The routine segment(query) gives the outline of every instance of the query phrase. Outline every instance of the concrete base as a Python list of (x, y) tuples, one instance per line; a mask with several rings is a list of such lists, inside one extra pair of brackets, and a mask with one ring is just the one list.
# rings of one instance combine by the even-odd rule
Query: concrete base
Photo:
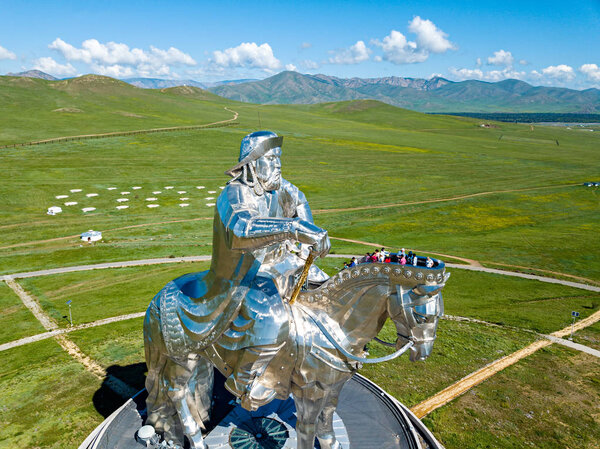
[[(393, 449), (444, 449), (441, 445), (423, 424), (408, 409), (369, 380), (356, 374), (344, 387), (341, 393), (334, 424), (336, 435), (344, 449), (369, 449), (383, 447)], [(215, 387), (220, 410), (215, 411), (215, 421), (205, 437), (205, 441), (210, 449), (264, 448), (291, 449), (296, 447), (295, 418), (295, 407), (292, 398), (285, 401), (276, 400), (254, 412), (247, 412)], [(128, 401), (104, 421), (83, 443), (79, 449), (131, 449), (145, 447), (135, 439), (136, 432), (145, 422), (145, 389)]]

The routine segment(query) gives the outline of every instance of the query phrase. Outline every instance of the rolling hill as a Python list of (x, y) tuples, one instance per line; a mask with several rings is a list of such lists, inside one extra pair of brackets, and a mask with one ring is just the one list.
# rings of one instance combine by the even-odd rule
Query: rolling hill
[(126, 131), (171, 126), (183, 126), (196, 125), (231, 118), (231, 114), (222, 108), (231, 102), (205, 90), (191, 86), (183, 86), (160, 89), (140, 89), (122, 81), (100, 75), (85, 75), (80, 77), (64, 80), (50, 81), (37, 78), (0, 76), (0, 121), (11, 124), (0, 129), (0, 145), (30, 141), (48, 137), (66, 136), (113, 131)]
[(212, 93), (238, 101), (265, 104), (309, 104), (322, 102), (358, 99), (373, 99), (397, 106), (422, 112), (551, 112), (574, 113), (600, 113), (600, 89), (589, 89), (581, 91), (563, 88), (532, 86), (520, 80), (506, 80), (495, 83), (472, 80), (460, 82), (453, 82), (443, 78), (435, 77), (429, 80), (393, 77), (370, 79), (344, 79), (322, 75), (305, 75), (295, 72), (282, 72), (269, 78), (259, 81), (209, 88)]

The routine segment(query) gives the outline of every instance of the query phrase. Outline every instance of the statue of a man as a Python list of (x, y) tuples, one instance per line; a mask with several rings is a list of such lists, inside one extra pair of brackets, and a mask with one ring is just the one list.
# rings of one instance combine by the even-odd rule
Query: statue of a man
[[(298, 188), (281, 177), (281, 148), (283, 138), (269, 131), (259, 131), (245, 136), (241, 144), (239, 162), (226, 173), (232, 177), (216, 202), (214, 222), (212, 261), (210, 271), (197, 275), (186, 275), (174, 281), (185, 295), (190, 298), (190, 302), (180, 302), (172, 312), (166, 299), (161, 306), (161, 313), (166, 322), (179, 322), (168, 341), (186, 341), (187, 350), (200, 349), (219, 340), (213, 352), (218, 356), (219, 349), (240, 350), (241, 354), (224, 386), (241, 399), (242, 405), (248, 409), (255, 409), (271, 400), (275, 396), (274, 392), (257, 381), (288, 337), (288, 308), (283, 304), (290, 296), (298, 277), (304, 266), (309, 247), (318, 256), (325, 256), (331, 247), (327, 231), (315, 225), (306, 197)], [(309, 281), (324, 281), (328, 277), (314, 265), (309, 272)], [(179, 345), (173, 344), (173, 353)]]

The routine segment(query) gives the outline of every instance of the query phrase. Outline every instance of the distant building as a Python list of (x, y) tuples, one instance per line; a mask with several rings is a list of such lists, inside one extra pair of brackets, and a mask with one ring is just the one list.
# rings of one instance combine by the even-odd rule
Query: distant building
[(82, 241), (88, 242), (89, 243), (101, 240), (102, 238), (102, 232), (98, 231), (89, 230), (89, 231), (82, 233), (80, 237)]
[(62, 208), (58, 206), (53, 206), (48, 208), (47, 213), (49, 215), (56, 215), (62, 212)]

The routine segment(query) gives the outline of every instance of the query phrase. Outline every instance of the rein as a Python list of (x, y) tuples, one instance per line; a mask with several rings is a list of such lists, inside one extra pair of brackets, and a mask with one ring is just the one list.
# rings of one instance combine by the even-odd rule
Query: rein
[(332, 344), (339, 351), (347, 358), (361, 363), (376, 363), (388, 361), (396, 358), (412, 347), (414, 343), (410, 341), (394, 353), (384, 356), (370, 359), (356, 356), (347, 351), (328, 331), (323, 324), (308, 308), (300, 306), (300, 307)]

